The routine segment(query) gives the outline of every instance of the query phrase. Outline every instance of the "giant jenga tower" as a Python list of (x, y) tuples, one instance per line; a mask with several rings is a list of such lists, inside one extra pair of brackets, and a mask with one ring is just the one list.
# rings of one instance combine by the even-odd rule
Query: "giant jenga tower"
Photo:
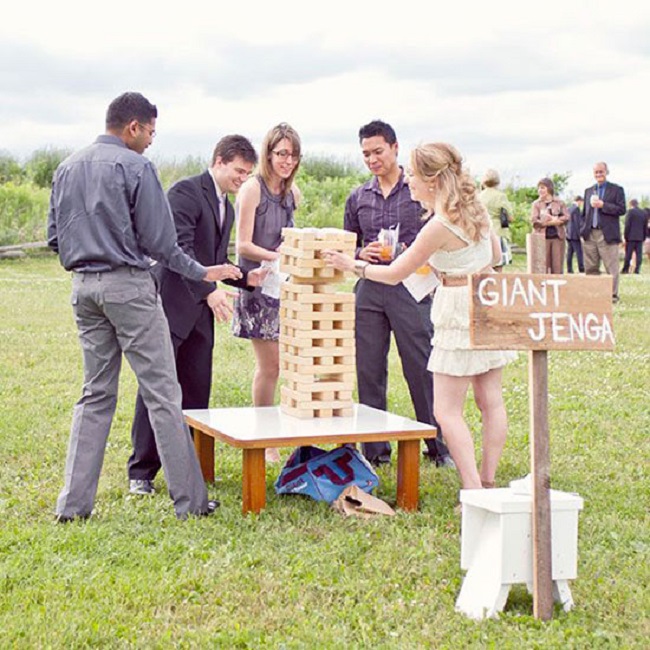
[(280, 376), (284, 383), (281, 388), (281, 411), (300, 418), (343, 416), (352, 415), (352, 398), (355, 374), (354, 319), (354, 294), (335, 291), (334, 284), (344, 280), (344, 273), (327, 266), (321, 256), (323, 250), (337, 250), (353, 255), (356, 244), (356, 234), (338, 229), (306, 229), (284, 228), (281, 252), (280, 270), (291, 277), (282, 285), (280, 300)]

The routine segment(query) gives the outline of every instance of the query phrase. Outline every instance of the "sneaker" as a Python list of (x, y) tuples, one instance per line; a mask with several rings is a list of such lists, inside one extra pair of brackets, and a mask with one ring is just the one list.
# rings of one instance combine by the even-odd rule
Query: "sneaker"
[(215, 499), (208, 501), (208, 505), (206, 513), (202, 513), (202, 516), (208, 516), (214, 514), (214, 513), (220, 506), (221, 505), (219, 500)]
[(152, 480), (144, 479), (131, 479), (130, 482), (129, 493), (137, 495), (151, 495), (155, 494), (155, 489)]

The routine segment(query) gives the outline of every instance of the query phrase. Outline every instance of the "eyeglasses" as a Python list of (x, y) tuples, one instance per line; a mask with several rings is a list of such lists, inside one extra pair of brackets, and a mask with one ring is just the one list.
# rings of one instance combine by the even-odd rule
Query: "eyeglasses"
[(151, 138), (155, 138), (156, 134), (156, 130), (151, 128), (146, 125), (139, 122), (137, 122), (138, 125), (148, 133)]
[(273, 150), (272, 153), (276, 155), (280, 159), (284, 161), (290, 159), (294, 162), (298, 162), (303, 157), (299, 154), (296, 154), (287, 150), (283, 149), (281, 150)]

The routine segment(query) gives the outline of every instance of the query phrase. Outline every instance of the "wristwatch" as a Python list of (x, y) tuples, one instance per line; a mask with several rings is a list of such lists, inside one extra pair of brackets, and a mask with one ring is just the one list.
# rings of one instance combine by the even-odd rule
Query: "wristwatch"
[(359, 260), (355, 260), (354, 267), (353, 271), (356, 276), (360, 278), (365, 278), (366, 270), (370, 263), (367, 261)]

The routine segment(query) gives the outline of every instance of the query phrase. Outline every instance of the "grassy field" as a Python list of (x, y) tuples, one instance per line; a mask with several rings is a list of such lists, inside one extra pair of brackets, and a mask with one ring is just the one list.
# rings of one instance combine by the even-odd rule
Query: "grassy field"
[[(273, 494), (276, 466), (268, 472), (269, 507), (259, 516), (241, 517), (240, 459), (236, 450), (216, 446), (217, 481), (209, 493), (222, 499), (222, 507), (215, 517), (178, 523), (160, 477), (159, 492), (153, 499), (128, 496), (125, 464), (130, 452), (129, 433), (135, 394), (134, 377), (126, 366), (122, 376), (121, 393), (92, 520), (63, 526), (54, 524), (54, 503), (61, 488), (71, 409), (80, 392), (81, 360), (69, 302), (70, 279), (52, 255), (0, 262), (0, 648), (218, 648), (643, 648), (648, 646), (649, 578), (650, 430), (650, 272), (621, 278), (621, 303), (615, 307), (616, 350), (612, 353), (549, 353), (552, 487), (579, 493), (586, 502), (580, 517), (578, 578), (571, 586), (576, 606), (569, 614), (557, 609), (551, 623), (533, 619), (531, 598), (523, 587), (513, 589), (504, 613), (498, 619), (476, 623), (453, 611), (463, 576), (459, 566), (460, 517), (455, 511), (459, 485), (455, 472), (422, 466), (420, 512), (371, 521), (345, 520), (321, 503)], [(502, 486), (529, 470), (527, 359), (524, 353), (505, 373), (505, 396), (510, 419), (510, 435), (497, 478)], [(249, 345), (230, 336), (227, 326), (219, 326), (212, 405), (247, 405), (253, 361)], [(413, 415), (394, 350), (391, 357), (390, 410), (408, 416)], [(395, 496), (395, 467), (381, 469), (378, 495), (390, 502)], [(468, 405), (468, 418), (478, 432), (476, 410)]]

